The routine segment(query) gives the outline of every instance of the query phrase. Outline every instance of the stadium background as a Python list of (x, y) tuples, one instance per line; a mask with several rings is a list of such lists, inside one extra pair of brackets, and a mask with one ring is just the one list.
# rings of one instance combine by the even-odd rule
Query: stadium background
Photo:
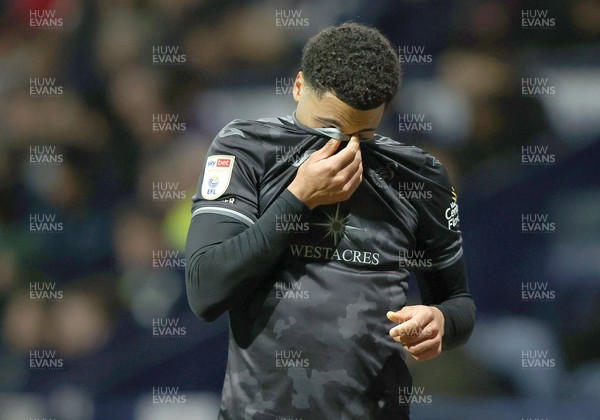
[[(208, 145), (221, 127), (232, 119), (289, 114), (295, 109), (289, 90), (297, 70), (303, 42), (323, 27), (350, 19), (378, 27), (404, 52), (404, 88), (389, 109), (379, 132), (433, 152), (449, 169), (458, 192), (471, 286), (478, 308), (478, 324), (469, 345), (430, 362), (409, 364), (423, 398), (413, 407), (414, 419), (598, 419), (597, 401), (600, 396), (600, 118), (600, 3), (592, 0), (541, 1), (343, 0), (322, 1), (148, 0), (0, 0), (0, 418), (10, 420), (42, 418), (61, 420), (122, 419), (214, 419), (226, 360), (227, 318), (208, 324), (196, 319), (186, 304), (182, 262), (191, 200)], [(532, 220), (539, 223), (534, 233), (527, 228)], [(423, 122), (408, 130), (410, 120)]]

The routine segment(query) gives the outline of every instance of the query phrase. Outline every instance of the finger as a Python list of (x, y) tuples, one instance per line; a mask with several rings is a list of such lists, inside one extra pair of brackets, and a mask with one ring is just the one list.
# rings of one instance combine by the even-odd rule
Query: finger
[(415, 355), (419, 355), (431, 349), (437, 349), (441, 346), (439, 340), (433, 339), (423, 339), (416, 343), (406, 345), (405, 347), (411, 354)]
[(360, 141), (358, 137), (359, 136), (353, 135), (345, 148), (353, 150), (355, 152), (359, 151), (360, 149)]
[(399, 311), (395, 311), (397, 312), (390, 311), (386, 314), (389, 320), (393, 322), (397, 322), (399, 323), (404, 322), (411, 319), (413, 314), (413, 308), (410, 306), (405, 306)]
[(342, 142), (332, 139), (330, 139), (325, 145), (313, 153), (311, 155), (308, 160), (316, 161), (329, 158), (331, 156), (338, 150)]
[(411, 354), (411, 355), (415, 360), (420, 361), (426, 361), (434, 358), (439, 355), (441, 351), (435, 348), (433, 348), (418, 354)]
[(362, 159), (362, 155), (359, 154), (360, 152), (359, 144), (358, 140), (350, 140), (345, 148), (335, 155), (330, 157), (329, 159), (331, 167), (334, 172), (338, 172), (347, 166), (355, 161), (357, 155), (358, 153), (360, 161)]
[(428, 360), (440, 354), (441, 352), (441, 345), (439, 341), (433, 340), (428, 340), (424, 342), (412, 347), (404, 347), (416, 360), (421, 361)]
[(394, 341), (399, 343), (407, 350), (408, 350), (413, 346), (415, 346), (425, 341), (429, 340), (429, 338), (415, 338), (413, 341), (409, 342), (407, 341), (409, 337), (405, 336), (397, 336), (393, 337)]
[(404, 339), (413, 338), (411, 337), (419, 336), (422, 330), (419, 324), (414, 320), (409, 320), (394, 327), (390, 330), (390, 334), (393, 338), (397, 336)]
[(387, 319), (393, 322), (399, 322), (398, 319), (398, 315), (395, 313), (397, 312), (389, 311), (386, 314)]
[(346, 184), (358, 174), (359, 176), (362, 172), (362, 158), (360, 152), (354, 155), (354, 160), (349, 164), (343, 168), (339, 170), (335, 176), (337, 181), (344, 185)]
[(360, 185), (362, 181), (362, 164), (360, 164), (359, 168), (355, 173), (351, 179), (342, 187), (342, 191), (346, 194), (348, 198), (353, 194)]

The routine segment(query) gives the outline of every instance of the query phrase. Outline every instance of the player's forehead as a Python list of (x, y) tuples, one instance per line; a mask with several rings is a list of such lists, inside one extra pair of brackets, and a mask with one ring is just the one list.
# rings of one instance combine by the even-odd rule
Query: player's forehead
[(376, 108), (369, 110), (358, 110), (350, 106), (331, 93), (325, 93), (320, 98), (315, 95), (314, 99), (311, 103), (311, 109), (313, 116), (316, 120), (322, 121), (325, 125), (329, 124), (337, 127), (346, 133), (355, 133), (366, 129), (375, 130), (378, 126), (381, 120), (385, 106), (383, 104)]

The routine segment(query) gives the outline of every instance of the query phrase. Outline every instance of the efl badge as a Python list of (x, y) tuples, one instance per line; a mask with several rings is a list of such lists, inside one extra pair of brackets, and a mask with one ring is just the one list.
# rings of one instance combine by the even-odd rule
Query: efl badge
[(227, 189), (229, 185), (234, 165), (235, 156), (227, 155), (215, 155), (207, 158), (201, 191), (202, 197), (208, 200), (213, 200), (219, 198)]

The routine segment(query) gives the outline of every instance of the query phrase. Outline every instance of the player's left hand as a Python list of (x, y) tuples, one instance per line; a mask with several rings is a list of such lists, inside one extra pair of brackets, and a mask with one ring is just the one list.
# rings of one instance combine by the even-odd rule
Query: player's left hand
[(420, 305), (404, 306), (400, 311), (394, 312), (391, 311), (387, 312), (387, 317), (390, 321), (400, 323), (389, 331), (390, 336), (396, 341), (401, 343), (406, 350), (418, 361), (422, 361), (431, 359), (439, 355), (442, 350), (442, 337), (444, 333), (445, 319), (443, 314), (437, 307)]

